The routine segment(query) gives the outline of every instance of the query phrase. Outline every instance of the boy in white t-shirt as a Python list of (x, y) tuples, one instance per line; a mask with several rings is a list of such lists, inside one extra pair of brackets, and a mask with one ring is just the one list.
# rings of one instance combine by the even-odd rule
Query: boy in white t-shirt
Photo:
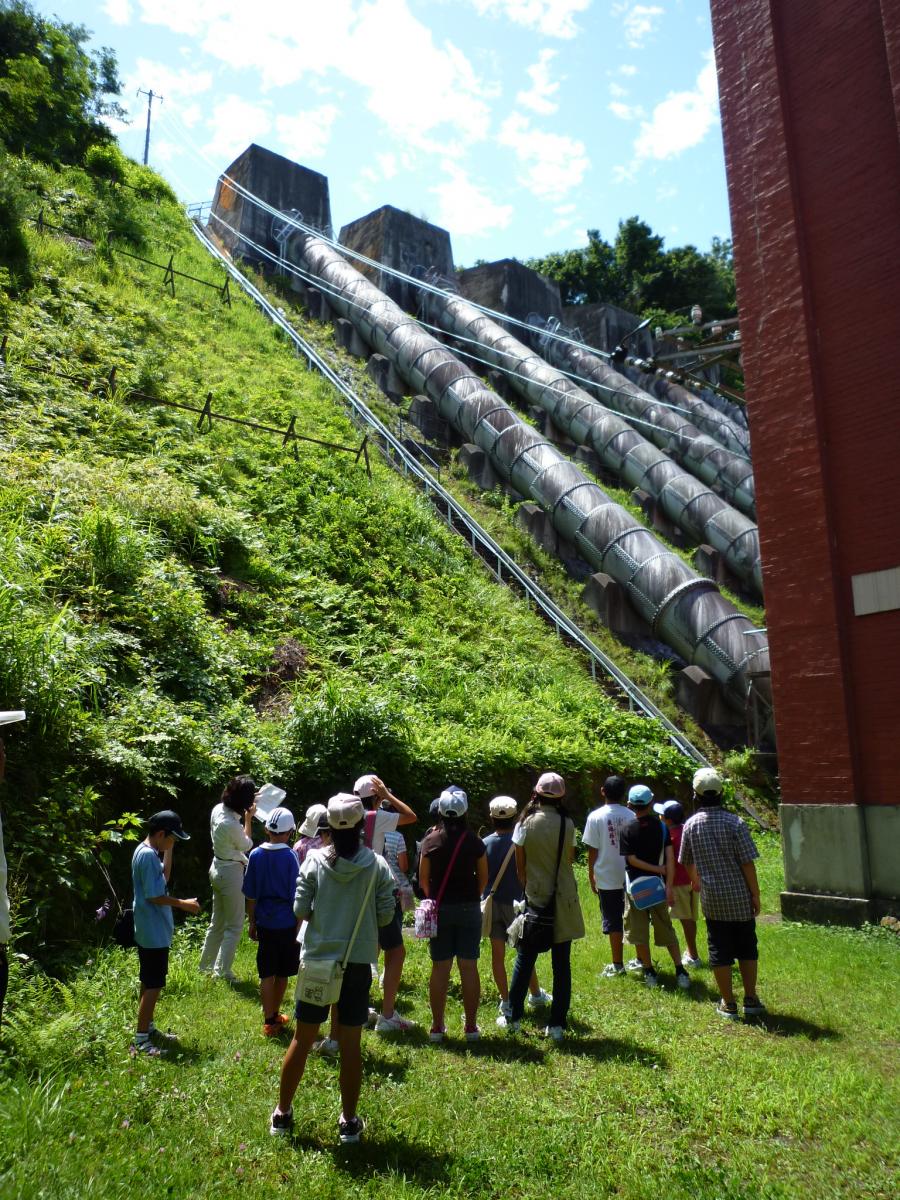
[(623, 803), (626, 787), (625, 780), (616, 774), (607, 778), (601, 788), (601, 794), (606, 802), (589, 814), (582, 840), (588, 848), (589, 877), (592, 890), (598, 895), (602, 916), (602, 931), (609, 937), (612, 960), (601, 973), (602, 979), (624, 975), (623, 947), (626, 862), (620, 853), (619, 842), (622, 830), (635, 819), (633, 814)]

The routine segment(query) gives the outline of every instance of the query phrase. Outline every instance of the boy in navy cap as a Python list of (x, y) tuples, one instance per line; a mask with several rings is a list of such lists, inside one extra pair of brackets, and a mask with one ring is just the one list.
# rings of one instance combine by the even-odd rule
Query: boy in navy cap
[(654, 811), (659, 814), (668, 831), (672, 846), (675, 865), (673, 886), (674, 902), (671, 907), (671, 918), (682, 923), (686, 948), (681, 962), (684, 967), (696, 968), (702, 965), (696, 945), (699, 886), (693, 885), (686, 867), (678, 860), (685, 818), (683, 806), (674, 798), (653, 805)]
[(173, 908), (194, 915), (201, 911), (197, 898), (179, 899), (169, 896), (167, 888), (171, 872), (173, 850), (176, 842), (189, 840), (178, 814), (171, 810), (162, 810), (149, 818), (147, 838), (135, 849), (132, 861), (134, 936), (138, 953), (141, 989), (136, 1032), (132, 1046), (132, 1052), (154, 1057), (165, 1053), (151, 1041), (151, 1035), (156, 1034), (166, 1040), (174, 1040), (159, 1032), (153, 1022), (155, 1007), (167, 975), (169, 951), (174, 931)]

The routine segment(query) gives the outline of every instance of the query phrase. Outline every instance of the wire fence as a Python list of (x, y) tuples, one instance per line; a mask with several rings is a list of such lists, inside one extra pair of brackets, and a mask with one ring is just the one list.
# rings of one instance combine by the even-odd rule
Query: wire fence
[(368, 437), (364, 436), (360, 446), (348, 446), (299, 433), (296, 427), (297, 417), (293, 414), (285, 429), (214, 410), (212, 391), (207, 393), (204, 403), (200, 406), (157, 396), (136, 389), (122, 388), (117, 384), (117, 369), (114, 365), (109, 372), (99, 378), (72, 374), (41, 365), (19, 361), (13, 364), (8, 362), (8, 335), (4, 334), (0, 342), (0, 361), (6, 366), (29, 372), (66, 380), (84, 387), (94, 395), (118, 396), (130, 402), (144, 403), (198, 414), (197, 430), (211, 429), (214, 421), (273, 435), (281, 439), (282, 447), (292, 446), (295, 453), (299, 442), (313, 444), (333, 451), (353, 454), (356, 463), (363, 459), (368, 477), (372, 477), (368, 448)]

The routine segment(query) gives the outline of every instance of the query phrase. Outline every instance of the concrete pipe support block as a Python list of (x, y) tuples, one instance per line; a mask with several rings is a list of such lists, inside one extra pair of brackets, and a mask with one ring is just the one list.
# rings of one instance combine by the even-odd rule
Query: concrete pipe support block
[(625, 636), (650, 636), (651, 632), (649, 624), (642, 619), (630, 603), (623, 588), (610, 576), (602, 572), (596, 572), (587, 580), (582, 593), (583, 600), (608, 628), (615, 633)]
[(470, 479), (484, 490), (492, 490), (499, 483), (499, 478), (493, 468), (485, 451), (476, 445), (469, 443), (464, 443), (460, 448), (458, 455), (458, 462), (466, 471)]
[(383, 394), (394, 403), (399, 404), (404, 398), (408, 390), (391, 362), (385, 356), (378, 354), (373, 354), (369, 357), (366, 367), (366, 372)]

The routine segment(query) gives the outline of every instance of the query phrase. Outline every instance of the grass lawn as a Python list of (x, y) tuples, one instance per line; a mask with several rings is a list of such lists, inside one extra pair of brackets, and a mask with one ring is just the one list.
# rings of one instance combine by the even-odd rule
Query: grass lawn
[(408, 1038), (364, 1036), (366, 1075), (360, 1109), (369, 1123), (362, 1146), (337, 1147), (337, 1064), (313, 1057), (295, 1102), (297, 1136), (287, 1143), (267, 1134), (283, 1047), (262, 1037), (251, 945), (244, 940), (236, 967), (243, 982), (234, 989), (198, 977), (196, 970), (202, 923), (178, 932), (169, 985), (157, 1010), (160, 1026), (179, 1030), (183, 1049), (168, 1061), (132, 1060), (127, 1053), (136, 997), (134, 953), (101, 948), (61, 985), (14, 972), (0, 1058), (0, 1195), (6, 1197), (212, 1197), (290, 1195), (423, 1197), (437, 1194), (508, 1197), (576, 1196), (754, 1198), (894, 1197), (898, 1194), (897, 1109), (897, 1008), (900, 944), (888, 930), (857, 932), (781, 923), (776, 913), (781, 874), (778, 841), (762, 836), (761, 990), (771, 1014), (758, 1024), (726, 1024), (714, 1015), (711, 972), (698, 969), (691, 993), (680, 993), (663, 963), (663, 987), (653, 993), (635, 979), (597, 980), (609, 953), (583, 867), (579, 869), (589, 936), (575, 946), (572, 1032), (559, 1049), (545, 1044), (536, 1019), (526, 1016), (527, 1034), (513, 1042), (494, 1029), (496, 999), (483, 956), (482, 1043), (469, 1047), (462, 1039), (459, 987), (452, 987), (447, 1022), (453, 1036), (440, 1048), (427, 1044), (427, 947), (410, 940), (400, 1007), (423, 1027)]

